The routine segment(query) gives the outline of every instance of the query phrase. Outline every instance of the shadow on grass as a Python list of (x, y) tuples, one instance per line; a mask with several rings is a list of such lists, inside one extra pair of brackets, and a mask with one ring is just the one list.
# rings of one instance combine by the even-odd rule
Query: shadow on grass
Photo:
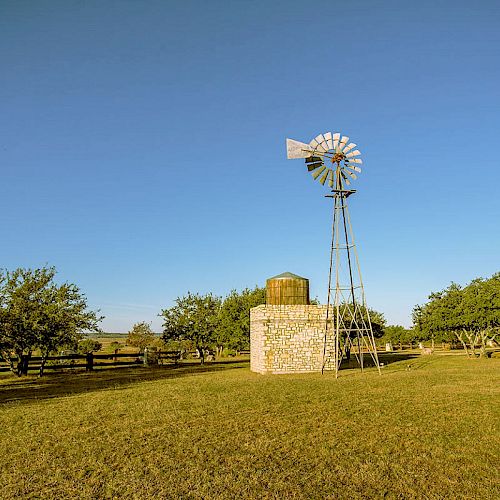
[[(421, 356), (419, 352), (377, 352), (378, 359), (381, 366), (386, 366), (395, 363), (405, 361), (410, 361)], [(342, 370), (359, 369), (359, 363), (354, 354), (352, 354), (350, 361), (343, 360), (341, 367)], [(363, 366), (366, 368), (370, 368), (375, 366), (373, 360), (369, 354), (365, 353), (363, 357)]]
[(73, 395), (89, 392), (110, 389), (122, 389), (137, 383), (162, 379), (178, 378), (210, 372), (217, 372), (225, 370), (247, 368), (250, 360), (229, 361), (208, 363), (204, 365), (190, 363), (175, 365), (169, 365), (150, 368), (141, 366), (130, 368), (101, 369), (90, 372), (75, 371), (63, 373), (48, 374), (41, 378), (33, 376), (19, 378), (9, 377), (0, 382), (0, 404), (19, 402), (26, 402)]

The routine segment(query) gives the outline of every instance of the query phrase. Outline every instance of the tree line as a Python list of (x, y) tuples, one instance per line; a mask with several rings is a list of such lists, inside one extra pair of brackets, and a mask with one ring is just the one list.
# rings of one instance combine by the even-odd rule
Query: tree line
[[(19, 375), (26, 374), (29, 360), (36, 350), (42, 358), (40, 371), (42, 375), (48, 356), (66, 349), (84, 353), (99, 350), (102, 346), (98, 341), (88, 338), (86, 334), (103, 332), (98, 325), (104, 318), (99, 311), (90, 310), (84, 293), (75, 284), (69, 283), (56, 284), (56, 268), (46, 266), (38, 269), (19, 268), (13, 271), (0, 269), (0, 357), (9, 363), (11, 371)], [(160, 316), (164, 319), (162, 341), (167, 344), (177, 343), (177, 347), (198, 349), (202, 362), (207, 349), (215, 349), (220, 356), (226, 348), (238, 351), (249, 349), (249, 309), (265, 302), (265, 288), (257, 288), (240, 291), (233, 290), (224, 298), (211, 294), (204, 295), (189, 293), (185, 296), (177, 298), (173, 307), (161, 311)], [(142, 350), (148, 345), (157, 344), (159, 339), (147, 322), (139, 322), (134, 325), (128, 336), (128, 343)]]
[[(9, 362), (12, 371), (20, 375), (24, 373), (30, 357), (36, 349), (42, 357), (41, 372), (49, 355), (65, 348), (90, 351), (98, 348), (99, 342), (86, 338), (86, 333), (100, 333), (99, 324), (104, 317), (88, 308), (86, 297), (76, 285), (71, 283), (56, 284), (55, 279), (56, 271), (54, 267), (45, 267), (38, 269), (0, 270), (0, 356)], [(454, 283), (442, 291), (431, 293), (427, 303), (415, 306), (413, 313), (414, 326), (410, 330), (398, 325), (387, 325), (383, 313), (368, 309), (375, 337), (384, 341), (404, 344), (422, 341), (461, 342), (468, 355), (474, 356), (479, 345), (479, 354), (484, 354), (487, 342), (498, 339), (500, 328), (500, 272), (487, 279), (477, 278), (464, 287)], [(266, 302), (265, 288), (256, 287), (240, 291), (232, 290), (225, 298), (212, 294), (189, 293), (175, 300), (173, 306), (162, 310), (159, 315), (163, 320), (162, 342), (172, 348), (188, 348), (198, 350), (202, 364), (206, 352), (213, 349), (219, 357), (229, 350), (237, 351), (248, 350), (250, 346), (249, 310)], [(129, 334), (128, 343), (143, 348), (160, 340), (146, 321), (135, 324)]]

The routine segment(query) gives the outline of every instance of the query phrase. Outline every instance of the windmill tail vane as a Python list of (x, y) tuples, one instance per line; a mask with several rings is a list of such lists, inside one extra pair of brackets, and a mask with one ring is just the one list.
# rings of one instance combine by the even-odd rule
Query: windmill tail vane
[(332, 233), (328, 282), (328, 296), (325, 323), (322, 372), (326, 369), (334, 369), (337, 376), (342, 363), (351, 364), (351, 352), (363, 371), (364, 365), (364, 354), (369, 352), (374, 366), (381, 372), (368, 308), (366, 302), (358, 257), (347, 204), (347, 198), (356, 191), (348, 188), (352, 181), (356, 180), (363, 163), (356, 143), (349, 142), (350, 138), (340, 133), (327, 132), (317, 136), (308, 143), (286, 138), (287, 159), (304, 159), (307, 170), (321, 185), (330, 187), (334, 195), (325, 195), (334, 199)]

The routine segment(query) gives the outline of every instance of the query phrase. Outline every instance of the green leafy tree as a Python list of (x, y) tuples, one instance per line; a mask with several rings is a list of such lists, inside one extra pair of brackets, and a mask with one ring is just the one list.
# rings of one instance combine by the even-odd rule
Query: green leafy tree
[(250, 309), (266, 302), (266, 289), (256, 287), (252, 290), (247, 288), (239, 293), (233, 289), (228, 296), (223, 301), (219, 317), (219, 323), (216, 335), (216, 339), (218, 354), (221, 355), (224, 348), (233, 349), (237, 351), (249, 349), (250, 339)]
[(116, 351), (122, 348), (123, 346), (123, 344), (117, 341), (114, 341), (110, 343), (109, 347), (112, 352)]
[(77, 352), (81, 354), (88, 354), (94, 352), (100, 351), (102, 348), (102, 343), (94, 339), (89, 338), (85, 338), (87, 339), (79, 340), (77, 348)]
[(481, 356), (485, 354), (488, 339), (489, 340), (495, 340), (499, 337), (500, 323), (500, 273), (496, 273), (492, 278), (488, 279), (479, 278), (472, 281), (468, 286), (463, 289), (463, 294), (461, 306), (461, 322), (460, 326), (462, 330), (467, 337), (472, 348), (479, 343)]
[[(96, 312), (88, 310), (85, 296), (76, 285), (67, 283), (59, 285), (54, 282), (56, 272), (54, 267), (45, 267), (38, 269), (25, 269), (19, 268), (11, 272), (7, 271), (0, 271), (0, 346), (2, 358), (10, 360), (11, 370), (20, 374), (27, 373), (27, 364), (34, 349), (40, 349), (42, 359), (40, 372), (42, 376), (46, 360), (50, 353), (62, 346), (75, 343), (85, 331), (99, 331), (98, 324), (103, 318), (98, 316)], [(18, 361), (16, 369), (11, 360), (14, 355)]]
[(82, 294), (76, 285), (66, 283), (58, 285), (52, 283), (46, 290), (46, 300), (41, 317), (40, 329), (38, 335), (38, 345), (42, 358), (40, 372), (42, 376), (47, 357), (53, 352), (57, 351), (62, 346), (71, 344), (85, 332), (92, 331), (96, 332), (100, 331), (98, 324), (102, 318), (98, 316), (96, 312), (87, 309), (86, 297)]
[(140, 352), (144, 351), (145, 347), (154, 343), (156, 339), (156, 336), (151, 327), (151, 324), (146, 322), (139, 322), (134, 324), (132, 328), (128, 333), (127, 342), (128, 344), (139, 348)]
[[(380, 338), (384, 334), (384, 330), (386, 326), (386, 320), (384, 314), (375, 310), (368, 308), (368, 312), (369, 314), (373, 332), (375, 338)], [(363, 314), (367, 314), (364, 311), (364, 307), (360, 307)]]
[(439, 292), (434, 292), (429, 295), (429, 302), (424, 305), (416, 305), (413, 311), (413, 317), (414, 329), (421, 340), (434, 340), (444, 342), (451, 342), (455, 337), (455, 333), (459, 328), (461, 309), (461, 303), (463, 294), (461, 286), (455, 283), (451, 283), (449, 287)]
[(408, 344), (412, 347), (414, 343), (423, 340), (419, 334), (413, 329), (408, 329), (400, 325), (390, 325), (384, 328), (384, 334), (382, 338), (385, 342), (390, 342), (393, 344), (399, 344), (401, 348), (402, 344)]
[(390, 342), (394, 344), (398, 343), (401, 344), (406, 341), (406, 328), (400, 325), (390, 325), (385, 327), (384, 331), (383, 340), (387, 342)]
[(426, 304), (416, 306), (413, 311), (413, 318), (416, 331), (426, 338), (433, 338), (448, 339), (454, 336), (461, 342), (468, 356), (476, 356), (476, 345), (480, 346), (479, 355), (485, 355), (487, 341), (496, 339), (499, 333), (500, 325), (500, 272), (487, 279), (477, 278), (464, 288), (454, 282), (443, 291), (433, 293), (429, 296), (429, 300)]
[[(2, 350), (1, 354), (4, 359), (9, 362), (11, 370), (19, 375), (23, 374), (27, 360), (37, 345), (37, 333), (40, 310), (39, 305), (42, 301), (42, 294), (44, 289), (50, 282), (51, 278), (49, 270), (30, 270), (18, 269), (12, 272), (0, 270), (0, 283), (1, 287), (0, 296), (0, 346)], [(15, 367), (11, 357), (17, 357), (17, 367)]]
[(211, 294), (204, 295), (194, 294), (188, 292), (187, 296), (177, 298), (173, 307), (162, 310), (160, 316), (163, 316), (163, 339), (166, 343), (172, 341), (191, 341), (200, 354), (200, 360), (203, 365), (205, 359), (205, 350), (215, 347), (216, 341), (216, 334), (219, 322), (219, 318), (221, 305), (221, 299)]

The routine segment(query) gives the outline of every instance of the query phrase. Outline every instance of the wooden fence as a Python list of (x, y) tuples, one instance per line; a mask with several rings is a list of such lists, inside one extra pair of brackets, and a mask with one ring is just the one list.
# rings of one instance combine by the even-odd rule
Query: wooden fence
[[(64, 355), (48, 356), (42, 371), (49, 370), (54, 371), (66, 369), (84, 369), (91, 372), (95, 368), (110, 368), (124, 366), (141, 366), (145, 364), (144, 353), (120, 353), (98, 354), (90, 353), (88, 354), (68, 354)], [(177, 364), (181, 356), (180, 351), (159, 351), (155, 353), (156, 361), (148, 360), (148, 366), (156, 364), (162, 365), (172, 363)], [(19, 371), (23, 374), (28, 374), (29, 371), (41, 371), (43, 358), (39, 356), (25, 356), (20, 364)], [(0, 358), (0, 372), (6, 372), (10, 371), (10, 367), (7, 361)], [(18, 364), (18, 357), (9, 359), (16, 365)]]

